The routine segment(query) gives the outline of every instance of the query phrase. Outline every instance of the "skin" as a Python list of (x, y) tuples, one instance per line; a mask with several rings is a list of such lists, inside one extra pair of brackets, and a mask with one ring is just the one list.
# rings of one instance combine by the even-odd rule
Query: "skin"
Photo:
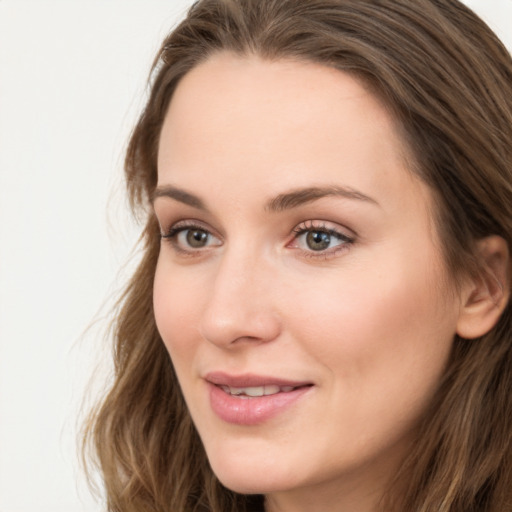
[[(158, 193), (153, 206), (164, 236), (155, 277), (154, 304), (157, 326), (172, 359), (190, 412), (203, 442), (212, 468), (224, 485), (241, 493), (265, 493), (268, 511), (377, 511), (380, 498), (411, 444), (418, 423), (437, 386), (447, 362), (461, 310), (461, 302), (444, 264), (433, 220), (430, 190), (408, 170), (406, 152), (390, 113), (361, 83), (347, 74), (316, 64), (287, 61), (266, 62), (256, 57), (238, 57), (225, 53), (213, 56), (186, 75), (175, 92), (162, 129), (158, 159)], [(234, 425), (221, 420), (212, 410), (204, 376), (211, 371), (239, 374), (250, 373), (313, 383), (307, 393), (280, 414), (258, 425)], [(269, 209), (269, 200), (306, 187), (343, 187), (359, 194), (329, 195), (281, 209)], [(324, 229), (341, 233), (341, 238), (332, 234), (327, 250), (313, 250), (306, 237)], [(190, 225), (199, 227), (207, 243), (203, 247), (190, 246)], [(177, 188), (193, 196), (166, 192)], [(166, 237), (171, 228), (182, 230)]]

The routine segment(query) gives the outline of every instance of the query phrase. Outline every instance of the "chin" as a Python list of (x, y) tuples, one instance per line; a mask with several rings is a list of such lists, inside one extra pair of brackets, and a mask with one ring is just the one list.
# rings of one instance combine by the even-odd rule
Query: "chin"
[(235, 492), (242, 494), (267, 494), (271, 492), (282, 491), (294, 486), (290, 478), (293, 473), (286, 468), (280, 467), (271, 461), (264, 464), (260, 464), (249, 456), (242, 458), (245, 460), (226, 458), (219, 460), (209, 461), (213, 471), (223, 486)]
[(224, 487), (240, 494), (260, 494), (265, 495), (274, 492), (287, 490), (289, 486), (279, 480), (276, 480), (267, 476), (263, 478), (259, 475), (245, 475), (245, 476), (229, 474), (214, 471), (215, 474)]

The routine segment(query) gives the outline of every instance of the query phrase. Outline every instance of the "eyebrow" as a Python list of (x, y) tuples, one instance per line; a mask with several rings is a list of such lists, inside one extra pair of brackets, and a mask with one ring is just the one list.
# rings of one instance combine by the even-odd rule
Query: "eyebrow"
[(279, 195), (268, 201), (265, 208), (267, 211), (278, 212), (294, 208), (317, 200), (326, 197), (332, 196), (361, 201), (370, 203), (379, 206), (378, 202), (369, 196), (349, 187), (332, 185), (330, 186), (324, 186), (300, 188)]
[[(331, 185), (329, 186), (321, 186), (300, 188), (278, 195), (267, 202), (265, 206), (265, 210), (271, 212), (279, 212), (295, 208), (300, 206), (320, 199), (326, 197), (333, 196), (370, 203), (379, 206), (378, 202), (369, 196), (349, 187)], [(208, 211), (204, 202), (197, 196), (184, 190), (171, 185), (156, 187), (152, 198), (153, 202), (158, 198), (163, 197), (167, 197), (190, 206), (199, 210)]]
[(153, 204), (157, 198), (163, 197), (167, 197), (175, 200), (200, 210), (208, 211), (203, 201), (197, 196), (186, 191), (173, 186), (167, 186), (157, 187), (154, 191), (152, 197)]

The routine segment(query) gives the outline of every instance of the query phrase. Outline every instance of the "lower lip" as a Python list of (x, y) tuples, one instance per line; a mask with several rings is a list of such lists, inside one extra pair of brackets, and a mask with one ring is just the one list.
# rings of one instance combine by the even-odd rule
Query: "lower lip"
[(247, 426), (260, 424), (273, 418), (283, 412), (312, 389), (310, 385), (298, 388), (289, 392), (281, 392), (271, 395), (267, 395), (259, 397), (243, 397), (230, 395), (217, 386), (208, 382), (211, 407), (216, 415), (222, 420), (228, 423)]

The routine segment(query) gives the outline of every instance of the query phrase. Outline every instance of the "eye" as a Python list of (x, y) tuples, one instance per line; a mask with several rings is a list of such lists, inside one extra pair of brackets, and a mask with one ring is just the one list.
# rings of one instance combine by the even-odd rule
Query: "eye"
[(219, 246), (223, 243), (207, 229), (204, 227), (197, 225), (179, 223), (171, 227), (167, 233), (161, 235), (162, 239), (170, 241), (174, 248), (183, 252), (193, 252), (213, 246)]
[(177, 242), (183, 245), (187, 245), (192, 248), (201, 248), (207, 246), (209, 241), (210, 235), (209, 233), (202, 229), (185, 229), (178, 233), (176, 238)]
[(344, 233), (340, 230), (327, 225), (323, 222), (311, 221), (300, 225), (294, 229), (295, 237), (289, 247), (294, 247), (303, 250), (311, 256), (324, 256), (332, 255), (345, 248), (354, 242), (354, 237)]
[(310, 231), (305, 233), (305, 243), (308, 248), (314, 251), (322, 251), (328, 249), (335, 238), (332, 234), (324, 231)]

